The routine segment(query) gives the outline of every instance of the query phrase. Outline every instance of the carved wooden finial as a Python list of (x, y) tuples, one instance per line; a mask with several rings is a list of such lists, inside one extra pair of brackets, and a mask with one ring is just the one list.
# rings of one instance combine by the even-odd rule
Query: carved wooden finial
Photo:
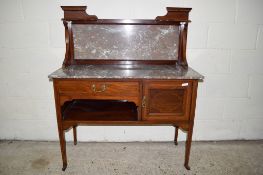
[(160, 21), (167, 21), (184, 22), (190, 22), (188, 18), (189, 16), (189, 12), (190, 12), (192, 8), (184, 8), (170, 7), (165, 8), (167, 9), (167, 14), (164, 16), (157, 16), (155, 19), (155, 20)]
[(98, 20), (97, 16), (93, 15), (88, 15), (86, 12), (86, 10), (87, 6), (61, 6), (62, 10), (63, 8), (64, 14), (64, 20), (72, 21), (73, 20), (83, 20), (94, 21)]

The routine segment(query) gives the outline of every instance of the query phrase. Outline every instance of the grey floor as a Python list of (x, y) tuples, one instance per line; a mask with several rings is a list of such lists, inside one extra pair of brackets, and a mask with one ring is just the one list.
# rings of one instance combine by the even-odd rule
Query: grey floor
[(81, 142), (75, 147), (72, 142), (67, 143), (68, 161), (68, 167), (65, 172), (60, 171), (62, 166), (59, 146), (59, 142), (44, 142), (22, 141), (0, 141), (0, 175), (24, 174), (29, 175), (48, 174), (52, 175), (59, 174), (72, 175), (79, 174), (102, 175), (124, 175), (128, 174), (135, 175), (161, 175), (190, 174), (229, 175), (233, 174), (242, 175), (258, 175), (263, 174), (263, 141), (238, 141), (216, 142), (193, 142), (192, 146), (190, 162), (191, 170), (189, 171), (185, 170), (183, 166), (184, 154), (184, 142), (179, 142), (179, 146), (175, 146), (172, 142), (150, 142), (142, 143), (138, 142), (130, 143), (85, 143)]

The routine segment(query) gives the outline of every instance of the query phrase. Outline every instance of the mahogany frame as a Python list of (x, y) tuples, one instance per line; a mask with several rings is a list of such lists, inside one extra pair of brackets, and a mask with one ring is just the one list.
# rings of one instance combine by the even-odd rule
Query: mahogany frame
[[(87, 6), (61, 6), (64, 12), (64, 17), (62, 20), (65, 27), (65, 31), (66, 51), (65, 58), (63, 64), (63, 68), (72, 65), (95, 64), (108, 64), (127, 65), (150, 64), (158, 64), (156, 65), (165, 64), (177, 64), (188, 67), (186, 55), (187, 33), (189, 20), (189, 13), (191, 10), (191, 8), (185, 8), (167, 7), (167, 14), (164, 16), (157, 16), (154, 20), (136, 19), (129, 20), (117, 19), (98, 19), (98, 17), (94, 15), (90, 15), (86, 13)], [(138, 25), (174, 25), (179, 26), (179, 37), (178, 60), (122, 60), (124, 59), (116, 60), (100, 60), (96, 59), (82, 60), (74, 59), (74, 46), (73, 37), (72, 24), (94, 24), (103, 25), (107, 24), (116, 25), (131, 25), (129, 24)]]
[[(72, 65), (95, 64), (104, 64), (127, 65), (145, 64), (170, 65), (179, 65), (188, 68), (186, 54), (187, 34), (188, 28), (190, 8), (185, 8), (167, 7), (167, 14), (163, 16), (158, 16), (152, 20), (138, 19), (134, 20), (112, 19), (99, 19), (94, 15), (90, 15), (86, 13), (86, 6), (62, 6), (64, 13), (64, 17), (62, 20), (65, 27), (65, 32), (66, 52), (62, 67), (66, 67)], [(74, 48), (72, 28), (72, 24), (96, 24), (127, 25), (131, 24), (138, 25), (174, 25), (179, 26), (179, 37), (178, 60), (100, 60), (96, 59), (90, 60), (82, 60), (74, 59)], [(94, 79), (86, 79), (76, 80), (74, 78), (68, 79), (58, 78), (54, 78), (53, 81), (57, 120), (63, 166), (62, 170), (65, 171), (67, 164), (67, 162), (65, 132), (73, 127), (74, 144), (77, 144), (77, 132), (76, 127), (79, 125), (137, 125), (171, 125), (175, 127), (175, 133), (174, 142), (177, 146), (178, 130), (179, 128), (187, 132), (187, 137), (185, 147), (185, 158), (184, 165), (186, 169), (190, 170), (189, 164), (189, 160), (194, 122), (195, 111), (198, 83), (198, 79), (185, 79), (185, 81), (191, 84), (191, 92), (187, 93), (190, 97), (189, 106), (189, 119), (184, 121), (178, 120), (157, 120), (159, 121), (151, 120), (142, 120), (142, 106), (144, 93), (143, 86), (152, 81), (145, 79), (125, 79), (120, 81), (135, 81), (139, 83), (139, 94), (138, 121), (125, 121), (121, 122), (117, 121), (106, 122), (102, 121), (63, 121), (61, 107), (65, 101), (71, 100), (82, 94), (77, 92), (73, 96), (61, 95), (59, 88), (59, 82), (64, 81), (69, 81), (73, 80), (76, 81), (76, 85), (78, 85), (80, 81), (91, 81), (96, 80), (97, 82), (104, 81), (110, 81), (113, 83), (121, 80), (109, 79), (98, 80)], [(155, 81), (162, 81), (170, 84), (177, 81), (182, 81), (177, 79), (169, 80), (164, 80), (152, 80)]]

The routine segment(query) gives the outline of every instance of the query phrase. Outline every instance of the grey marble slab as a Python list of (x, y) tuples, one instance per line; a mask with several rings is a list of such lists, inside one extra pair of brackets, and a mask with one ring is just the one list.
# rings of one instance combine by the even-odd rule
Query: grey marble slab
[(87, 78), (97, 78), (102, 79), (106, 78), (113, 79), (201, 79), (205, 78), (203, 76), (191, 68), (189, 67), (186, 69), (180, 66), (168, 65), (151, 65), (129, 66), (122, 66), (122, 67), (115, 65), (73, 65), (66, 68), (61, 68), (57, 70), (48, 76), (51, 80), (55, 78), (74, 78), (78, 79)]
[(100, 59), (123, 60), (177, 60), (178, 56), (179, 36), (179, 26), (169, 25), (93, 25), (74, 24), (72, 25), (74, 44), (74, 55), (75, 59)]

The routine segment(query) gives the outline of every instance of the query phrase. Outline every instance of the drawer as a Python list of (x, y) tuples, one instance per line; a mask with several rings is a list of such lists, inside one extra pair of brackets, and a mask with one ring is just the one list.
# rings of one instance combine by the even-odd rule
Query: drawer
[(138, 97), (139, 95), (139, 82), (132, 82), (104, 81), (100, 81), (80, 80), (63, 80), (57, 82), (57, 86), (59, 93), (76, 93), (89, 95), (94, 96), (104, 96), (108, 97), (112, 96), (117, 97)]

